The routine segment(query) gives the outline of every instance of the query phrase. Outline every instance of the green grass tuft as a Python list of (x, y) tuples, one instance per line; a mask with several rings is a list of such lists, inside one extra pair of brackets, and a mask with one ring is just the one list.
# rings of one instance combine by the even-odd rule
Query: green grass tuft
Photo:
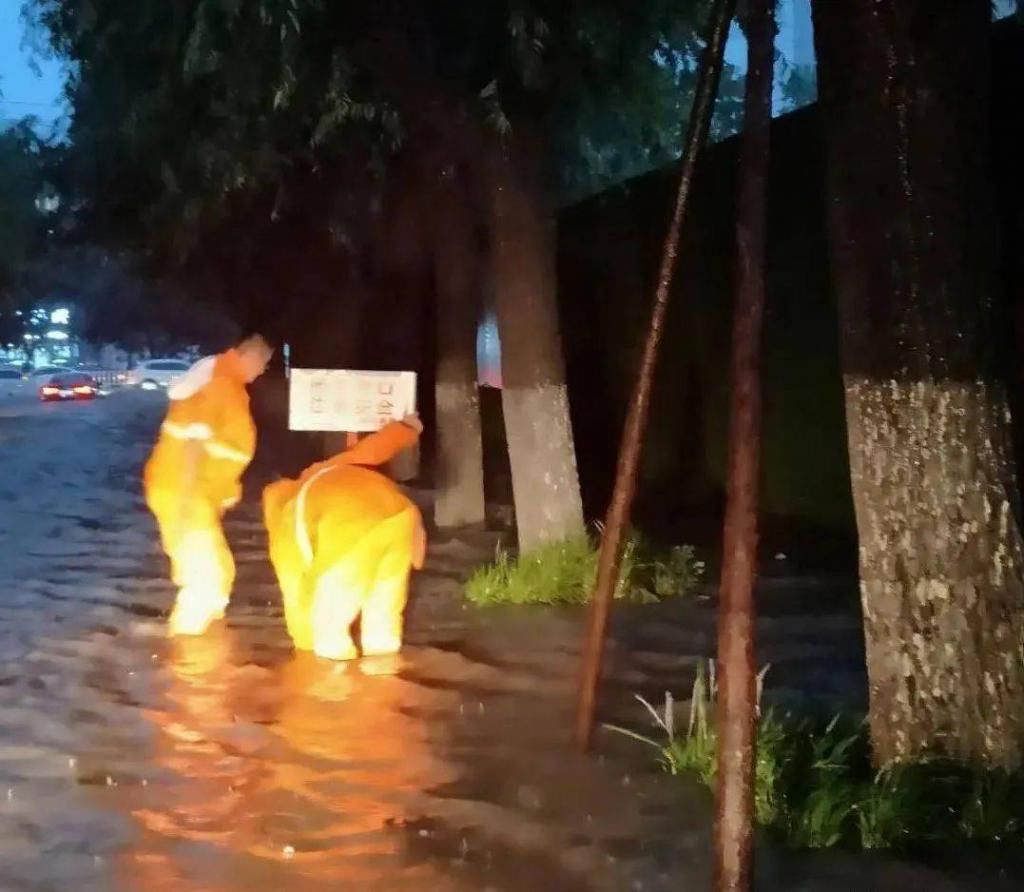
[(583, 603), (588, 598), (587, 583), (593, 574), (593, 546), (586, 536), (548, 544), (535, 551), (516, 559), (506, 550), (499, 548), (494, 563), (477, 569), (466, 584), (466, 595), (470, 601), (479, 605), (502, 603), (515, 604), (532, 604)]
[[(940, 852), (952, 845), (1024, 845), (1024, 775), (930, 759), (872, 770), (867, 724), (837, 715), (826, 724), (759, 709), (764, 672), (759, 676), (757, 761), (755, 771), (755, 813), (757, 822), (773, 837), (793, 848), (847, 848)], [(712, 790), (716, 782), (717, 739), (712, 716), (717, 692), (713, 664), (699, 667), (691, 701), (689, 723), (684, 732), (676, 728), (672, 698), (668, 695), (662, 712), (638, 697), (661, 731), (658, 739), (619, 727), (610, 728), (655, 748), (660, 765), (672, 775), (690, 771)]]
[[(550, 543), (517, 559), (500, 547), (492, 564), (477, 569), (466, 584), (466, 597), (475, 605), (513, 604), (583, 604), (589, 601), (596, 577), (599, 548), (595, 540), (585, 534), (563, 541)], [(617, 599), (646, 603), (691, 593), (703, 574), (704, 564), (696, 559), (691, 546), (677, 546), (660, 553), (634, 533), (624, 544), (620, 574), (615, 593)]]

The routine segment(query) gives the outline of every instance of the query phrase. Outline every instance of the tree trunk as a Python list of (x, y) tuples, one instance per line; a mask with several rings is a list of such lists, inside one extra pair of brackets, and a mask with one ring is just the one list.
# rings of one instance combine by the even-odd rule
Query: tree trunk
[[(429, 340), (434, 337), (433, 331), (424, 331), (422, 307), (430, 298), (431, 247), (422, 224), (422, 204), (414, 171), (398, 169), (391, 185), (383, 194), (376, 225), (369, 233), (369, 275), (373, 297), (360, 363), (363, 369), (424, 372)], [(406, 483), (419, 476), (420, 450), (418, 443), (394, 457), (381, 469), (394, 480)], [(423, 388), (417, 384), (417, 411), (422, 412)]]
[(432, 236), (433, 270), (437, 325), (436, 420), (435, 493), (434, 522), (439, 529), (484, 524), (485, 509), (481, 420), (477, 378), (476, 343), (481, 314), (481, 258), (466, 184), (455, 165), (439, 166), (425, 173), (434, 181), (428, 193), (433, 199), (434, 216), (428, 218)]
[(607, 513), (583, 654), (576, 734), (579, 745), (587, 750), (592, 735), (608, 617), (621, 563), (621, 549), (631, 510), (644, 432), (649, 412), (654, 373), (666, 316), (681, 229), (698, 157), (707, 137), (722, 67), (724, 48), (736, 0), (716, 0), (711, 12), (708, 35), (687, 130), (678, 189), (663, 251), (652, 312), (634, 392), (625, 421), (612, 496)]
[(902, 0), (868, 4), (860, 0), (815, 0), (813, 7), (822, 109), (829, 153), (830, 231), (839, 307), (852, 482), (860, 543), (860, 569), (870, 692), (870, 722), (876, 760), (881, 764), (937, 752), (956, 758), (1002, 766), (1019, 766), (1024, 735), (1024, 564), (1006, 395), (992, 373), (992, 224), (988, 180), (990, 6), (986, 0), (936, 4), (930, 0)]
[(749, 0), (745, 31), (748, 47), (743, 139), (740, 156), (737, 237), (738, 266), (732, 349), (732, 398), (718, 630), (719, 691), (718, 696), (718, 781), (716, 793), (715, 885), (716, 892), (739, 892), (750, 889), (752, 881), (757, 693), (754, 641), (755, 628), (754, 589), (757, 569), (759, 474), (761, 411), (760, 363), (765, 285), (765, 256), (767, 205), (767, 173), (770, 148), (776, 0)]
[[(353, 256), (346, 272), (338, 276), (333, 295), (319, 294), (317, 325), (297, 323), (294, 330), (303, 332), (305, 338), (296, 345), (294, 365), (300, 368), (356, 369), (361, 367), (359, 346), (367, 331), (366, 317), (372, 300), (372, 291), (356, 267), (356, 260)], [(324, 431), (315, 435), (321, 442), (321, 451), (324, 458), (328, 458), (347, 448), (345, 432)], [(303, 306), (299, 301), (295, 301), (296, 313)]]
[(545, 543), (584, 532), (584, 525), (559, 326), (555, 277), (555, 225), (552, 209), (547, 205), (543, 169), (543, 143), (525, 121), (505, 140), (495, 137), (490, 145), (488, 179), (491, 205), (492, 267), (502, 359), (503, 403), (512, 476), (519, 548), (527, 552)]
[(1002, 110), (1024, 108), (1024, 54), (1019, 49), (1024, 39), (1024, 4), (1020, 4), (1017, 19), (1003, 21), (994, 27), (993, 66), (993, 153), (992, 180), (996, 188), (996, 208), (999, 227), (999, 282), (1002, 313), (996, 318), (1004, 333), (1002, 344), (1003, 377), (1009, 385), (1014, 426), (1016, 468), (1024, 468), (1024, 364), (1019, 360), (1024, 354), (1024, 205), (1020, 198), (1024, 193), (1024, 171), (1020, 162), (1020, 151), (1024, 141), (1024, 118), (1019, 114), (1004, 114)]

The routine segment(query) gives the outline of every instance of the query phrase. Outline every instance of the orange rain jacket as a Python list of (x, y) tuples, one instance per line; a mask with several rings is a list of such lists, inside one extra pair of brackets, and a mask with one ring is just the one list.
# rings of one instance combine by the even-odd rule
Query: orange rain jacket
[[(320, 543), (315, 542), (315, 534), (322, 520), (329, 514), (334, 549), (342, 552), (378, 524), (406, 511), (415, 511), (416, 519), (411, 558), (412, 568), (421, 569), (425, 556), (426, 536), (418, 509), (394, 481), (372, 468), (385, 464), (402, 451), (414, 445), (418, 438), (417, 431), (400, 422), (392, 422), (341, 453), (307, 468), (297, 480), (284, 479), (269, 485), (264, 491), (264, 510), (266, 524), (273, 540), (283, 524), (294, 523), (294, 528), (285, 532), (285, 538), (292, 541), (308, 568), (331, 560), (325, 554), (317, 554)], [(291, 499), (295, 500), (294, 511), (283, 511)]]
[(256, 436), (244, 374), (237, 351), (233, 350), (201, 360), (169, 388), (169, 408), (156, 445), (144, 472), (144, 481), (147, 492), (168, 490), (178, 492), (182, 488), (188, 441), (201, 443), (203, 455), (198, 471), (195, 494), (222, 511), (238, 503), (242, 492), (240, 480), (255, 452)]

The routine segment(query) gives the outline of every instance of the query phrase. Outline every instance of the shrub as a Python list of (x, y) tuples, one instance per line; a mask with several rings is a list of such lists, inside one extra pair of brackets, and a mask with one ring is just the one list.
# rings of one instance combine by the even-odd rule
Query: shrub
[[(824, 848), (838, 846), (867, 849), (927, 850), (966, 844), (1024, 844), (1024, 776), (976, 766), (967, 766), (944, 759), (925, 759), (876, 771), (871, 766), (869, 737), (865, 722), (837, 715), (826, 724), (760, 708), (760, 691), (766, 669), (759, 675), (757, 760), (755, 770), (755, 818), (768, 833), (793, 848)], [(699, 667), (693, 689), (688, 726), (683, 734), (676, 729), (671, 695), (667, 695), (662, 713), (638, 697), (661, 731), (660, 740), (618, 726), (608, 727), (656, 749), (660, 766), (670, 773), (693, 772), (708, 788), (715, 788), (717, 764), (717, 738), (713, 720), (716, 691), (714, 664)]]
[[(589, 600), (596, 578), (599, 549), (594, 539), (585, 534), (566, 540), (547, 544), (536, 550), (516, 558), (500, 547), (493, 563), (475, 571), (465, 586), (467, 598), (477, 605), (504, 604), (583, 604)], [(704, 567), (690, 546), (677, 546), (661, 553), (634, 533), (625, 542), (615, 598), (643, 603), (691, 593), (701, 577)]]

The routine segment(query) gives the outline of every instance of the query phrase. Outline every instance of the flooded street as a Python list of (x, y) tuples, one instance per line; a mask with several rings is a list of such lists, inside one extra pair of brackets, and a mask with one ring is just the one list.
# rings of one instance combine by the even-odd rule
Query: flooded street
[[(139, 469), (160, 419), (160, 401), (149, 394), (124, 393), (95, 404), (6, 407), (0, 416), (0, 459), (4, 465), (0, 530), (0, 888), (71, 890), (447, 889), (620, 888), (628, 868), (610, 869), (618, 848), (628, 857), (641, 822), (670, 807), (671, 790), (654, 774), (632, 786), (625, 769), (575, 757), (568, 748), (577, 622), (571, 617), (538, 624), (523, 616), (511, 619), (501, 661), (450, 595), (454, 578), (478, 554), (458, 542), (432, 556), (431, 570), (420, 577), (406, 652), (397, 660), (334, 665), (293, 652), (286, 637), (254, 499), (234, 515), (229, 531), (239, 564), (239, 580), (228, 620), (203, 638), (168, 641), (163, 622), (172, 594), (138, 486)], [(518, 642), (527, 647), (506, 661)]]
[[(268, 890), (655, 890), (708, 888), (710, 813), (707, 797), (694, 786), (656, 773), (648, 753), (610, 736), (600, 737), (601, 756), (582, 758), (569, 745), (582, 615), (569, 611), (479, 611), (462, 608), (457, 581), (493, 548), (493, 541), (434, 543), (426, 571), (416, 578), (405, 652), (397, 659), (333, 664), (293, 652), (284, 629), (253, 490), (228, 525), (240, 572), (228, 618), (203, 638), (168, 640), (163, 632), (172, 594), (137, 479), (163, 407), (157, 395), (122, 392), (95, 404), (39, 406), (27, 400), (0, 405), (0, 861), (0, 890), (143, 890), (249, 892)], [(773, 663), (771, 697), (856, 698), (863, 685), (858, 618), (839, 594), (794, 613), (784, 599), (761, 621), (761, 660)], [(713, 614), (707, 603), (689, 602), (617, 613), (609, 703), (617, 721), (637, 721), (633, 691), (658, 699), (666, 688), (685, 692), (695, 664), (713, 648)], [(832, 867), (792, 873), (767, 857), (759, 863), (778, 889), (954, 889), (932, 875), (880, 868), (876, 884), (862, 866), (839, 880)]]

